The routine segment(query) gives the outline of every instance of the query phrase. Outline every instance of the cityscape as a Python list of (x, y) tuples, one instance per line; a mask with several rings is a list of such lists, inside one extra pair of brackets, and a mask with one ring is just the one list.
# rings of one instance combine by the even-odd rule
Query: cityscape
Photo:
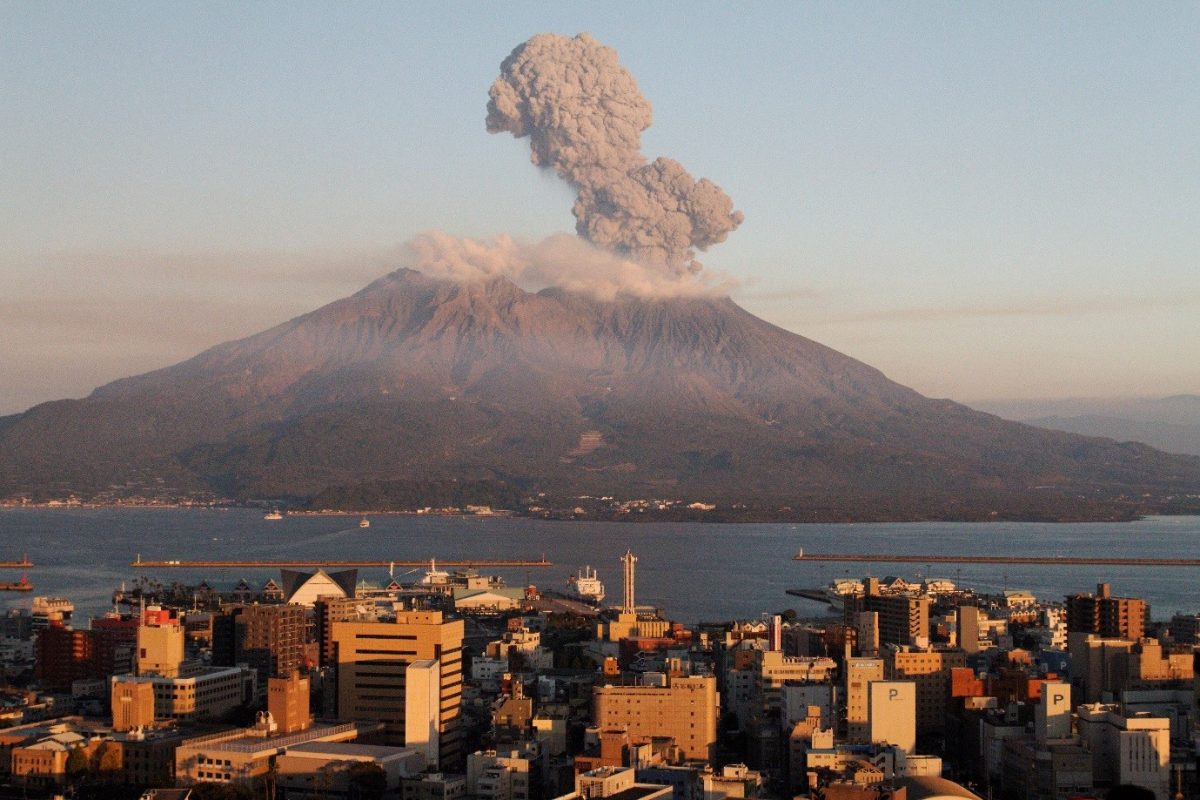
[(1200, 800), (1200, 136), (1200, 3), (656, 2), (388, 3), (5, 0), (0, 10), (0, 800)]
[(283, 570), (260, 583), (167, 585), (146, 574), (114, 593), (112, 612), (84, 620), (69, 597), (37, 597), (3, 617), (2, 796), (152, 798), (372, 798), (514, 800), (597, 798), (693, 800), (808, 797), (835, 800), (971, 797), (1076, 799), (1142, 791), (1147, 798), (1195, 797), (1198, 793), (1197, 680), (1193, 657), (1200, 640), (1200, 613), (1154, 618), (1148, 603), (1101, 582), (1094, 591), (1040, 598), (1018, 588), (987, 594), (945, 578), (865, 577), (788, 590), (817, 613), (766, 610), (757, 618), (698, 623), (673, 620), (669, 610), (638, 603), (638, 556), (628, 549), (618, 564), (580, 567), (559, 589), (507, 585), (498, 576), (432, 564), (408, 580), (338, 566)]

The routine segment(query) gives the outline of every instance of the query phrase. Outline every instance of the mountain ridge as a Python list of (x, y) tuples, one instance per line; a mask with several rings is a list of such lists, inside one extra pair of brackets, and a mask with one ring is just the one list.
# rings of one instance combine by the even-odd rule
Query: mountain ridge
[[(82, 400), (55, 401), (0, 420), (0, 496), (119, 490), (157, 480), (238, 497), (311, 496), (333, 486), (372, 482), (450, 479), (505, 481), (524, 490), (559, 494), (667, 495), (808, 507), (881, 503), (909, 516), (989, 513), (1054, 517), (1088, 507), (1159, 510), (1200, 489), (1200, 459), (1162, 454), (1148, 447), (1040, 430), (922, 395), (890, 380), (877, 369), (751, 315), (726, 297), (619, 298), (606, 301), (552, 287), (531, 293), (502, 278), (461, 284), (399, 269), (347, 297), (251, 336), (218, 345), (173, 366), (105, 384)], [(600, 445), (580, 450), (582, 435), (598, 434)]]

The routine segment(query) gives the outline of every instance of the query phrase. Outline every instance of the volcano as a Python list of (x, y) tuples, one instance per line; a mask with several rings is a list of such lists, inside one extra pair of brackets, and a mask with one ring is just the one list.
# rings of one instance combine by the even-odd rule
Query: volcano
[(1007, 421), (947, 400), (925, 398), (859, 361), (757, 318), (727, 298), (697, 297), (599, 299), (554, 288), (531, 293), (502, 278), (461, 284), (399, 269), (350, 296), (251, 337), (222, 344), (177, 365), (104, 385), (85, 399), (50, 402), (0, 420), (0, 498), (137, 494), (157, 484), (239, 498), (311, 497), (331, 488), (379, 482), (488, 481), (554, 496), (666, 497), (777, 511), (798, 519), (1040, 518), (1091, 519), (1186, 508), (1200, 492), (1200, 458), (1164, 454), (1145, 446), (1046, 430)]

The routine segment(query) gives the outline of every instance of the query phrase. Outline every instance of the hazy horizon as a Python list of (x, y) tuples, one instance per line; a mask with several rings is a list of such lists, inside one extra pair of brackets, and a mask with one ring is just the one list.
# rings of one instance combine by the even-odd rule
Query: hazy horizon
[(279, 4), (182, 6), (125, 3), (101, 7), (14, 4), (0, 8), (0, 95), (9, 111), (0, 122), (9, 157), (1, 163), (0, 268), (7, 290), (0, 304), (0, 414), (15, 413), (43, 401), (87, 395), (96, 385), (181, 361), (219, 342), (252, 334), (353, 292), (398, 265), (399, 245), (427, 230), (486, 240), (506, 233), (530, 242), (573, 229), (571, 189), (530, 165), (528, 144), (484, 131), (486, 92), (512, 48), (537, 32), (589, 33), (616, 50), (654, 109), (641, 146), (647, 157), (671, 156), (727, 191), (746, 220), (728, 240), (699, 255), (709, 269), (738, 283), (733, 299), (763, 318), (857, 358), (924, 394), (972, 403), (1018, 399), (1153, 397), (1200, 392), (1200, 246), (1200, 73), (1188, 35), (1200, 20), (1197, 7), (1171, 6), (1154, 15), (1082, 4), (898, 9), (882, 5), (689, 7), (685, 37), (674, 15), (633, 6), (573, 8), (523, 6), (491, 19), (477, 9), (292, 7)]

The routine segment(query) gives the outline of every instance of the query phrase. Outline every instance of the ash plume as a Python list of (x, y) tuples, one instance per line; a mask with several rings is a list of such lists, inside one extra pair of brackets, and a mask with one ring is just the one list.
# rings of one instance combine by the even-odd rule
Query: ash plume
[(657, 269), (601, 249), (568, 234), (558, 234), (538, 242), (527, 242), (504, 235), (490, 241), (458, 237), (443, 232), (431, 231), (417, 236), (405, 243), (400, 253), (403, 263), (427, 275), (465, 283), (502, 277), (532, 291), (551, 286), (588, 294), (602, 300), (613, 300), (621, 296), (653, 297), (724, 296), (736, 285), (733, 281), (708, 271), (703, 275), (684, 281)]
[(597, 246), (644, 263), (672, 276), (698, 272), (701, 268), (694, 253), (720, 242), (743, 221), (743, 214), (733, 210), (732, 201), (718, 186), (706, 179), (695, 180), (677, 161), (660, 157), (650, 163), (641, 152), (640, 135), (651, 124), (652, 110), (630, 73), (618, 62), (617, 53), (583, 32), (573, 38), (552, 34), (538, 34), (514, 49), (501, 65), (501, 76), (491, 85), (486, 124), (489, 133), (510, 132), (517, 138), (530, 137), (532, 163), (552, 169), (578, 191), (573, 210), (578, 234)]

